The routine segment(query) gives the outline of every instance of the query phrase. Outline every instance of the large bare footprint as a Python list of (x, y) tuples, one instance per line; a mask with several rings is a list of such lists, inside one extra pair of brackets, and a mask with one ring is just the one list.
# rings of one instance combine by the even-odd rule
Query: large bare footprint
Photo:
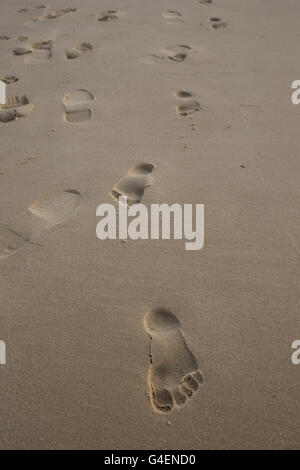
[(180, 323), (176, 316), (171, 312), (163, 308), (154, 308), (147, 312), (144, 319), (144, 326), (151, 339), (150, 354), (150, 364), (148, 376), (150, 392), (150, 398), (154, 411), (165, 413), (172, 411), (177, 407), (181, 407), (199, 388), (203, 381), (202, 376), (198, 369), (197, 361), (187, 345), (183, 334), (180, 328)]
[(37, 201), (28, 207), (28, 211), (32, 214), (32, 237), (35, 237), (45, 230), (64, 222), (71, 217), (78, 206), (82, 195), (76, 190), (64, 190)]

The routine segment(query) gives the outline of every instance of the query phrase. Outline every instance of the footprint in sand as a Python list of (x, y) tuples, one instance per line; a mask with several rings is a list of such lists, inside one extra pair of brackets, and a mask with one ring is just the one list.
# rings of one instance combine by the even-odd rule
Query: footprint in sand
[(28, 38), (30, 37), (26, 36), (23, 35), (16, 38), (16, 40), (20, 42), (24, 42), (30, 39)]
[(77, 10), (77, 8), (64, 8), (62, 9), (52, 10), (43, 16), (38, 19), (44, 20), (51, 19), (55, 19), (62, 16), (64, 15), (62, 14), (76, 12)]
[(34, 107), (29, 101), (29, 100), (25, 94), (18, 96), (12, 97), (7, 99), (6, 103), (0, 105), (0, 122), (9, 122), (21, 117), (25, 117), (31, 114), (34, 108)]
[(19, 234), (13, 230), (6, 226), (0, 226), (0, 259), (3, 259), (13, 254), (26, 243), (30, 240), (24, 238)]
[(52, 57), (52, 53), (53, 43), (51, 40), (45, 40), (43, 41), (37, 42), (30, 45), (22, 46), (15, 48), (13, 51), (15, 55), (19, 56), (31, 54), (34, 56), (26, 57), (23, 62), (29, 63), (42, 60), (49, 59)]
[(213, 29), (219, 29), (224, 28), (228, 25), (227, 24), (226, 22), (221, 20), (221, 18), (217, 17), (211, 17), (209, 21), (210, 21), (210, 24)]
[(0, 40), (8, 40), (11, 38), (8, 36), (4, 35), (0, 35)]
[(117, 10), (112, 10), (106, 9), (99, 13), (97, 17), (98, 21), (105, 22), (111, 21), (119, 18), (119, 15)]
[(212, 3), (212, 0), (198, 0), (198, 3), (203, 4), (208, 4)]
[(62, 101), (65, 109), (64, 116), (64, 120), (70, 123), (75, 123), (85, 121), (91, 119), (93, 115), (93, 112), (90, 107), (95, 98), (90, 92), (84, 89), (79, 89), (64, 95)]
[(156, 166), (151, 163), (142, 163), (136, 165), (129, 169), (126, 175), (117, 182), (114, 186), (110, 192), (111, 197), (117, 201), (118, 201), (120, 197), (127, 197), (128, 206), (140, 202), (144, 194), (146, 188), (153, 184), (153, 179), (151, 175)]
[(193, 50), (191, 46), (187, 45), (176, 45), (172, 46), (168, 46), (161, 49), (160, 54), (149, 54), (146, 61), (149, 63), (152, 63), (161, 62), (165, 60), (170, 60), (174, 62), (183, 62), (186, 58), (189, 53)]
[(0, 224), (0, 259), (3, 259), (11, 255), (27, 243), (35, 243), (34, 239), (44, 231), (64, 222), (72, 216), (80, 203), (81, 195), (77, 190), (65, 190), (35, 202), (28, 209), (32, 216), (31, 225), (32, 232), (30, 238), (23, 236), (6, 226)]
[(172, 24), (176, 23), (183, 22), (182, 15), (179, 11), (173, 10), (168, 10), (163, 12), (162, 13), (162, 17), (165, 18), (168, 24)]
[(77, 190), (65, 190), (37, 201), (29, 206), (28, 210), (32, 215), (32, 237), (35, 237), (45, 230), (64, 222), (71, 217), (80, 203), (81, 195)]
[(180, 90), (175, 93), (176, 101), (176, 113), (179, 115), (186, 116), (194, 113), (201, 110), (201, 107), (197, 100), (194, 99), (193, 94), (187, 91), (181, 90)]
[(69, 59), (74, 59), (80, 56), (81, 54), (85, 52), (93, 49), (93, 45), (90, 43), (85, 43), (87, 42), (79, 44), (78, 45), (72, 48), (67, 49), (66, 52), (66, 57)]
[(155, 308), (146, 313), (144, 320), (144, 326), (151, 339), (150, 350), (150, 366), (148, 374), (148, 378), (150, 391), (150, 397), (153, 408), (156, 412), (166, 413), (171, 411), (177, 407), (181, 407), (199, 388), (203, 381), (202, 375), (198, 369), (197, 360), (187, 346), (184, 336), (180, 328), (180, 323), (176, 316), (171, 312), (163, 308)]
[(6, 76), (4, 77), (0, 77), (0, 80), (7, 84), (7, 85), (13, 83), (17, 82), (20, 79), (15, 76)]

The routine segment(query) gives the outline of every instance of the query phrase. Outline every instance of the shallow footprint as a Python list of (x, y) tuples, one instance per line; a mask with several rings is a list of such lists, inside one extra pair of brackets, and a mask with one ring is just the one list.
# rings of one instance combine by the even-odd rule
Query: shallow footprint
[(151, 402), (154, 410), (158, 412), (165, 413), (172, 411), (174, 408), (182, 406), (199, 388), (203, 381), (202, 376), (198, 369), (197, 360), (187, 346), (185, 339), (180, 328), (180, 323), (175, 315), (171, 312), (163, 308), (155, 308), (146, 313), (144, 320), (144, 326), (151, 339), (150, 355), (150, 366), (148, 376)]
[(142, 163), (136, 165), (129, 169), (126, 175), (117, 182), (114, 186), (110, 192), (111, 197), (119, 202), (119, 197), (127, 197), (127, 202), (128, 206), (140, 202), (144, 194), (146, 188), (153, 184), (153, 179), (151, 175), (155, 167), (155, 165), (151, 163)]
[(84, 89), (80, 89), (73, 92), (65, 94), (62, 101), (65, 109), (64, 120), (71, 123), (75, 123), (91, 119), (93, 115), (93, 111), (89, 108), (94, 100), (93, 94), (88, 91)]
[(93, 49), (93, 45), (90, 43), (81, 43), (74, 47), (70, 48), (66, 50), (66, 57), (69, 59), (74, 59), (80, 56), (81, 54), (85, 52)]
[(184, 61), (187, 55), (192, 49), (189, 45), (178, 45), (174, 46), (169, 46), (162, 49), (162, 51), (169, 59), (174, 61), (176, 62), (180, 62)]
[(35, 107), (29, 102), (29, 100), (25, 94), (23, 95), (8, 98), (5, 104), (0, 105), (0, 122), (9, 122), (15, 120), (16, 118), (23, 117), (30, 115)]
[(194, 99), (192, 93), (187, 91), (181, 90), (180, 90), (175, 93), (176, 101), (176, 113), (179, 115), (186, 116), (194, 113), (201, 110), (201, 107), (197, 100)]
[(65, 190), (37, 201), (28, 207), (28, 211), (32, 214), (32, 236), (35, 236), (45, 230), (64, 222), (71, 217), (78, 206), (82, 195), (76, 190)]
[(19, 234), (13, 230), (6, 226), (0, 226), (0, 259), (3, 259), (13, 254), (27, 242), (30, 240), (24, 238)]
[(183, 22), (182, 15), (179, 11), (173, 10), (168, 10), (163, 12), (162, 13), (162, 17), (166, 19), (167, 23), (171, 24), (174, 23)]

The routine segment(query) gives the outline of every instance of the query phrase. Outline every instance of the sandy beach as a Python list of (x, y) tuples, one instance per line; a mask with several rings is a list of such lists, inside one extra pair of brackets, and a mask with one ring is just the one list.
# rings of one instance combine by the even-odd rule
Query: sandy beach
[[(63, 0), (40, 3), (36, 0), (2, 0), (0, 6), (0, 78), (6, 85), (6, 103), (0, 105), (0, 338), (6, 345), (6, 363), (0, 365), (0, 449), (300, 449), (300, 367), (291, 362), (291, 343), (300, 338), (299, 294), (299, 223), (300, 169), (299, 146), (300, 107), (291, 103), (291, 83), (300, 78), (296, 49), (299, 38), (299, 0), (159, 0)], [(185, 240), (100, 240), (96, 235), (98, 205), (111, 203), (117, 208), (119, 195), (127, 196), (130, 204), (141, 202), (148, 208), (154, 204), (205, 204), (205, 241), (202, 250), (186, 251)]]

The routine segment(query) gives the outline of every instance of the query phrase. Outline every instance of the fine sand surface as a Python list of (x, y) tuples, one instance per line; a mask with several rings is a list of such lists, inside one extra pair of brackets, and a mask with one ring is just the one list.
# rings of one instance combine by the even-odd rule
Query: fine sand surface
[[(0, 109), (1, 148), (0, 153), (0, 338), (7, 346), (7, 365), (0, 365), (0, 449), (241, 449), (300, 448), (300, 368), (291, 363), (291, 342), (300, 338), (299, 283), (300, 108), (291, 104), (291, 83), (300, 78), (298, 54), (300, 1), (296, 0), (159, 0), (64, 0), (41, 3), (36, 0), (5, 0), (0, 4), (0, 79), (7, 81), (7, 104)], [(127, 195), (130, 203), (205, 203), (205, 247), (199, 251), (185, 251), (184, 240), (100, 241), (96, 236), (96, 207), (103, 203), (115, 203), (120, 195)]]

